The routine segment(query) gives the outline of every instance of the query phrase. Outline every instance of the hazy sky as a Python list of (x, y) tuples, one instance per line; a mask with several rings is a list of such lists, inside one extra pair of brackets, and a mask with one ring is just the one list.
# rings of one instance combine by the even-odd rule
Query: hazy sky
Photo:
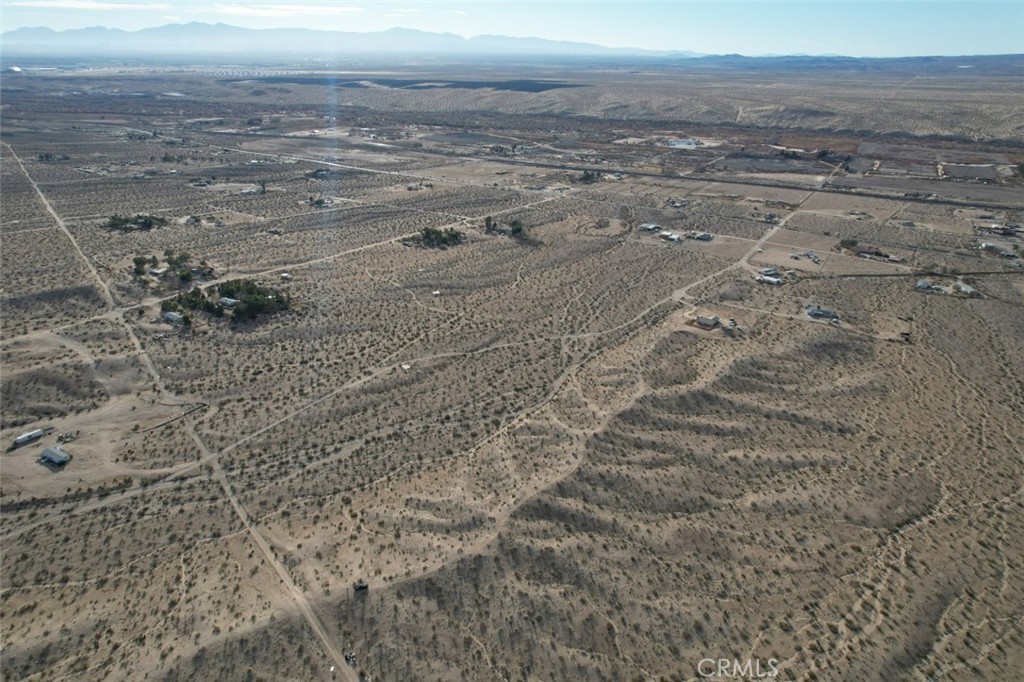
[(0, 21), (5, 31), (25, 26), (45, 26), (58, 30), (101, 25), (131, 30), (167, 24), (196, 21), (258, 28), (299, 27), (367, 32), (399, 27), (463, 35), (495, 34), (587, 42), (614, 47), (636, 47), (663, 50), (690, 50), (703, 53), (782, 54), (841, 54), (859, 56), (946, 55), (1024, 53), (1024, 0), (989, 2), (899, 2), (812, 0), (797, 2), (754, 1), (676, 2), (581, 2), (513, 1), (438, 2), (432, 1), (384, 2), (349, 0), (0, 0)]

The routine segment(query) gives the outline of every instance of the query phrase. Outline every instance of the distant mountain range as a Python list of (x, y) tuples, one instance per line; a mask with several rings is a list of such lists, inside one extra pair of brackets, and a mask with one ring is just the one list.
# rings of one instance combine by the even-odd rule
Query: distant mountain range
[(699, 53), (684, 51), (656, 51), (628, 48), (611, 48), (585, 43), (488, 35), (467, 38), (449, 33), (436, 33), (400, 28), (368, 33), (303, 29), (248, 29), (223, 24), (187, 23), (130, 31), (98, 27), (60, 31), (44, 28), (22, 28), (0, 34), (4, 53), (30, 56), (117, 55), (136, 57), (142, 56), (259, 54), (318, 57), (354, 54), (534, 55), (613, 57), (619, 56), (694, 57)]
[(451, 33), (437, 33), (400, 28), (368, 33), (303, 29), (248, 29), (225, 24), (187, 23), (130, 31), (100, 27), (57, 31), (47, 28), (24, 28), (0, 33), (0, 61), (9, 66), (20, 63), (54, 66), (70, 61), (116, 60), (166, 64), (189, 63), (279, 64), (314, 61), (329, 62), (338, 58), (385, 62), (418, 58), (495, 61), (515, 60), (537, 64), (585, 60), (613, 64), (639, 61), (683, 66), (693, 69), (807, 73), (886, 73), (911, 76), (954, 74), (1021, 76), (1024, 72), (1024, 55), (932, 56), (892, 58), (859, 58), (834, 55), (777, 55), (753, 57), (734, 54), (706, 55), (684, 50), (664, 51), (633, 48), (611, 48), (587, 43), (490, 35), (467, 38)]

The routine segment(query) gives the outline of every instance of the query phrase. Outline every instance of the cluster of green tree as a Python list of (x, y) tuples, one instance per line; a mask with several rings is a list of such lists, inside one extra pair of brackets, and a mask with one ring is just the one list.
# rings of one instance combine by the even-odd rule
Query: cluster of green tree
[[(508, 228), (507, 232), (513, 236), (520, 237), (525, 235), (525, 228), (521, 220), (517, 218), (515, 218), (504, 224)], [(491, 216), (486, 216), (484, 222), (485, 228), (488, 232), (499, 230), (499, 223), (495, 222)]]
[(421, 231), (421, 241), (425, 246), (434, 247), (452, 246), (457, 245), (463, 242), (465, 238), (465, 234), (454, 228), (449, 228), (443, 229), (431, 227), (424, 227)]
[(191, 258), (190, 254), (183, 251), (176, 254), (173, 249), (165, 249), (164, 256), (169, 268), (178, 269), (187, 266)]
[(223, 317), (229, 308), (220, 302), (223, 297), (233, 299), (238, 302), (231, 306), (232, 318), (237, 321), (252, 320), (261, 315), (268, 315), (290, 309), (291, 299), (287, 294), (247, 279), (228, 281), (205, 290), (198, 288), (192, 289), (162, 303), (162, 309), (184, 313), (188, 311), (201, 311), (217, 317)]
[(317, 179), (339, 179), (344, 176), (344, 172), (340, 169), (324, 168), (319, 168), (305, 173), (306, 177)]
[(586, 184), (597, 182), (600, 178), (601, 173), (597, 171), (584, 170), (582, 174), (578, 179), (579, 182)]
[(134, 269), (133, 271), (135, 276), (141, 276), (146, 274), (147, 268), (157, 267), (158, 263), (158, 259), (154, 256), (137, 256), (133, 258)]
[(167, 224), (167, 219), (156, 216), (144, 214), (137, 214), (131, 217), (122, 216), (115, 214), (109, 219), (105, 225), (107, 229), (124, 232), (128, 232), (141, 230), (144, 231), (163, 226)]
[[(191, 255), (184, 251), (176, 252), (172, 249), (165, 249), (164, 256), (168, 269), (174, 272), (182, 282), (190, 282), (196, 277), (208, 280), (214, 276), (213, 268), (204, 260), (197, 266), (190, 265)], [(145, 274), (148, 268), (156, 268), (160, 262), (156, 256), (137, 256), (133, 258), (133, 272), (135, 276), (141, 276)]]
[(509, 157), (516, 155), (518, 145), (505, 146), (505, 145), (496, 144), (491, 146), (490, 152), (495, 155)]
[(240, 279), (221, 283), (216, 288), (218, 297), (227, 297), (238, 301), (233, 308), (233, 318), (237, 320), (247, 320), (254, 319), (260, 315), (267, 315), (290, 309), (291, 301), (288, 295), (271, 287), (265, 286), (248, 279)]
[(225, 312), (225, 307), (210, 297), (204, 290), (197, 288), (180, 294), (173, 299), (163, 301), (161, 305), (162, 310), (185, 313), (189, 311), (202, 311), (221, 318)]

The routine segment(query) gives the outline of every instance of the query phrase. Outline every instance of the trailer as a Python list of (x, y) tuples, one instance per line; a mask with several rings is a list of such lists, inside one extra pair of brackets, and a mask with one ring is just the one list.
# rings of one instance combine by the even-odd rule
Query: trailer
[(36, 429), (24, 433), (16, 437), (14, 441), (14, 447), (18, 447), (33, 442), (42, 438), (45, 433), (44, 429)]

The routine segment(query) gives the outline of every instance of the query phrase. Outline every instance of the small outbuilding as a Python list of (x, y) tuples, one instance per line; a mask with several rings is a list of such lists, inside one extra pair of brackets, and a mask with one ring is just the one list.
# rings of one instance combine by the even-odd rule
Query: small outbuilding
[(55, 445), (44, 449), (39, 461), (45, 464), (50, 464), (56, 466), (63, 466), (71, 460), (71, 455), (69, 454), (59, 446)]
[(164, 311), (161, 316), (161, 319), (166, 322), (175, 325), (179, 324), (183, 324), (184, 320), (184, 316), (180, 313), (175, 311)]
[(716, 329), (720, 324), (720, 318), (717, 316), (706, 316), (698, 315), (696, 318), (696, 324), (702, 328), (707, 329)]
[(973, 298), (980, 298), (981, 296), (980, 292), (973, 287), (969, 285), (962, 283), (957, 283), (955, 287), (959, 293), (965, 296)]

